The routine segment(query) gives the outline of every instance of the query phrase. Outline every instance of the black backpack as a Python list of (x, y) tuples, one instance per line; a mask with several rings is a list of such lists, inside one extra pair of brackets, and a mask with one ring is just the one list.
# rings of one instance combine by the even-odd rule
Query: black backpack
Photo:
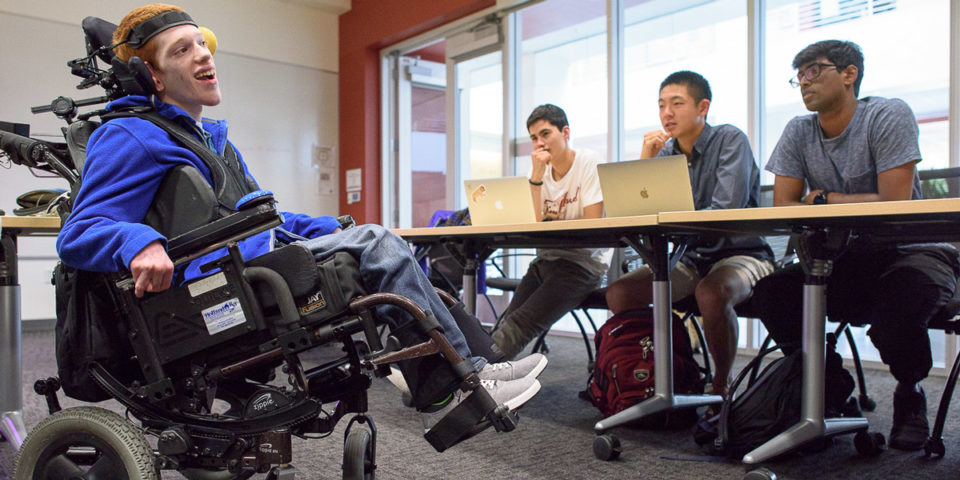
[[(713, 454), (739, 458), (800, 421), (802, 388), (802, 350), (798, 349), (789, 354), (773, 361), (757, 375), (761, 363), (766, 356), (781, 347), (773, 347), (761, 351), (741, 372), (730, 386), (719, 413), (699, 421), (694, 430), (694, 440)], [(825, 377), (825, 413), (827, 417), (850, 416), (861, 416), (855, 402), (847, 402), (855, 387), (853, 377), (842, 365), (842, 357), (835, 351), (836, 339), (830, 334), (826, 351)], [(731, 398), (749, 375), (750, 381), (745, 390), (735, 398)]]
[(108, 275), (76, 269), (59, 262), (53, 272), (53, 282), (56, 288), (56, 357), (60, 382), (66, 395), (82, 401), (97, 402), (112, 398), (90, 375), (90, 363), (96, 361), (126, 384), (139, 376), (140, 371), (127, 338), (127, 322), (121, 313), (119, 300), (115, 297), (109, 285)]

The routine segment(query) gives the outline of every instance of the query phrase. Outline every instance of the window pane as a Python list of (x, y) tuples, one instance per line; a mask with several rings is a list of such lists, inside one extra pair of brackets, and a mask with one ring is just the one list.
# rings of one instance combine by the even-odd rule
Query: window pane
[(464, 179), (502, 176), (503, 98), (501, 53), (497, 51), (480, 57), (457, 63), (457, 84), (459, 97), (460, 121), (461, 171)]
[(566, 111), (571, 132), (572, 148), (586, 148), (599, 152), (605, 159), (607, 155), (607, 91), (606, 0), (548, 0), (524, 9), (517, 14), (521, 37), (521, 56), (518, 67), (519, 87), (516, 140), (517, 144), (516, 175), (526, 175), (530, 167), (531, 146), (526, 125), (526, 118), (536, 106), (547, 103), (555, 104)]
[[(459, 172), (462, 179), (498, 177), (502, 176), (503, 100), (501, 52), (497, 51), (479, 57), (457, 63), (457, 90), (459, 109)], [(458, 208), (466, 207), (466, 197), (461, 184), (455, 188), (460, 191)]]
[[(804, 47), (817, 41), (828, 39), (852, 40), (859, 44), (864, 54), (864, 74), (859, 96), (877, 96), (901, 98), (910, 105), (920, 124), (920, 147), (924, 160), (917, 167), (921, 169), (949, 167), (948, 134), (949, 37), (950, 1), (936, 0), (769, 0), (766, 15), (767, 20), (765, 69), (766, 79), (766, 104), (764, 110), (763, 161), (769, 157), (786, 123), (794, 116), (808, 113), (804, 107), (798, 90), (788, 86), (788, 79), (797, 74), (791, 65), (794, 56)], [(764, 171), (763, 184), (772, 184), (772, 175)]]
[(412, 227), (428, 226), (434, 211), (445, 208), (446, 148), (445, 90), (414, 85), (411, 89), (411, 131), (410, 135), (411, 163), (411, 179), (416, 188), (412, 189)]
[(729, 123), (747, 132), (747, 25), (745, 0), (690, 1), (659, 0), (650, 2), (629, 1), (625, 9), (625, 64), (624, 103), (625, 159), (639, 159), (644, 133), (661, 127), (657, 104), (660, 83), (671, 73), (681, 70), (692, 70), (704, 76), (710, 84), (713, 98), (707, 118), (708, 123), (715, 125)]

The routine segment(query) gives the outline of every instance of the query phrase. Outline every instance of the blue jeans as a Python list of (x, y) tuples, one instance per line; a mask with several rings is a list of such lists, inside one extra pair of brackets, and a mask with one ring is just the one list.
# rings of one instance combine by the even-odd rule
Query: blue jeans
[[(435, 316), (442, 328), (446, 337), (461, 357), (473, 359), (465, 339), (450, 313), (415, 260), (407, 243), (398, 236), (379, 225), (367, 224), (348, 229), (338, 233), (326, 235), (303, 242), (314, 254), (318, 261), (323, 260), (337, 252), (345, 252), (359, 260), (361, 277), (368, 292), (387, 292), (404, 296)], [(400, 327), (412, 319), (399, 307), (380, 306), (377, 314), (387, 319), (390, 327)]]

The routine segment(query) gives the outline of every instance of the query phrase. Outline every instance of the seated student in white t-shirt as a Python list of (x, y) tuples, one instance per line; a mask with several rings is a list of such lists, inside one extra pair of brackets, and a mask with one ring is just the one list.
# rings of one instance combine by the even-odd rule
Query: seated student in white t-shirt
[[(540, 249), (518, 287), (498, 329), (492, 335), (493, 339), (510, 359), (565, 314), (581, 303), (591, 291), (599, 287), (603, 275), (609, 267), (613, 249), (576, 249)], [(598, 218), (603, 214), (603, 201), (596, 164), (603, 161), (599, 153), (585, 149), (572, 149), (569, 144), (570, 130), (566, 115), (562, 109), (552, 104), (545, 104), (536, 108), (527, 119), (527, 126), (533, 146), (531, 171), (529, 176), (530, 188), (538, 221)]]

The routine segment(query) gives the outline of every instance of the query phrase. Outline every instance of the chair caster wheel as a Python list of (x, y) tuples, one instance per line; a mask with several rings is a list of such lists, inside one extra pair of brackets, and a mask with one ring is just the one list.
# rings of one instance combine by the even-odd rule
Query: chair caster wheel
[(344, 447), (342, 470), (342, 478), (345, 480), (370, 480), (374, 479), (376, 467), (375, 458), (375, 445), (370, 431), (363, 428), (357, 428), (350, 431), (345, 440)]
[(621, 444), (619, 438), (613, 435), (605, 434), (596, 437), (593, 443), (593, 449), (595, 457), (601, 460), (608, 461), (617, 459), (622, 451)]
[(942, 438), (936, 438), (931, 437), (927, 439), (924, 445), (925, 452), (928, 457), (932, 455), (939, 457), (943, 457), (945, 453), (945, 447)]
[(777, 478), (776, 474), (772, 471), (766, 468), (760, 468), (748, 472), (743, 476), (743, 480), (776, 480)]
[(858, 396), (860, 407), (863, 411), (871, 412), (875, 411), (877, 405), (875, 401), (867, 395), (860, 395)]
[(858, 453), (865, 456), (876, 456), (881, 453), (886, 442), (883, 434), (878, 432), (860, 431), (854, 436), (854, 444)]

